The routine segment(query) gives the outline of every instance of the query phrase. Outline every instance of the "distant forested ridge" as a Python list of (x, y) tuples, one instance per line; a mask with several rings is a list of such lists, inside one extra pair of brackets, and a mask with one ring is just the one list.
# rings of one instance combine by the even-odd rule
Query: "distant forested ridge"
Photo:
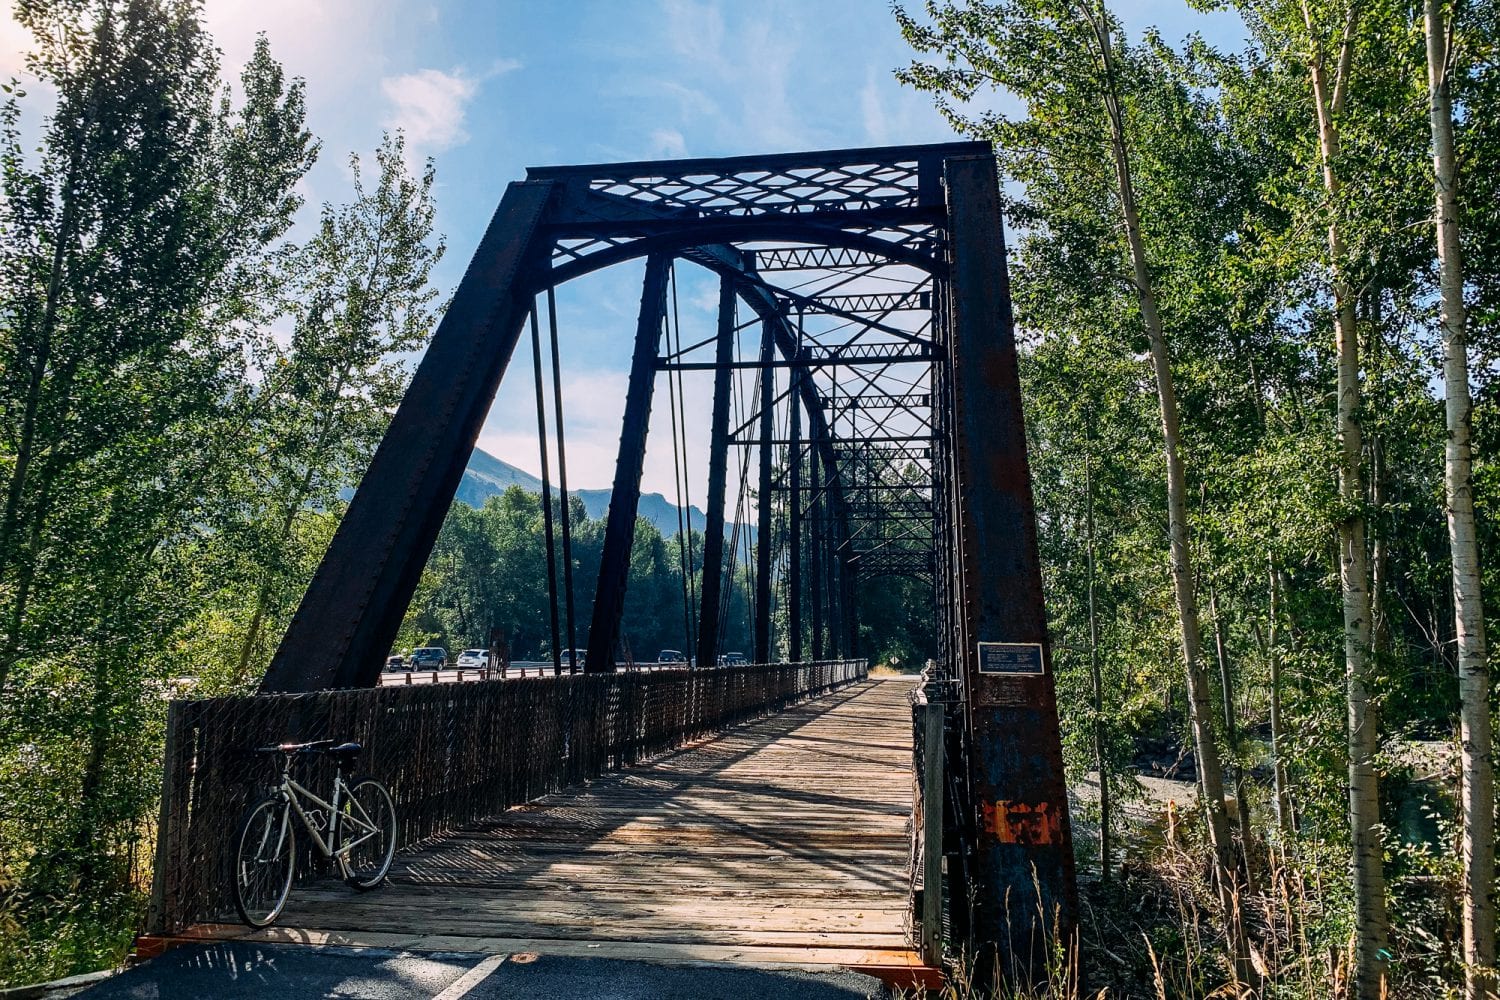
[[(488, 648), (491, 628), (496, 629), (513, 660), (550, 659), (552, 650), (545, 538), (540, 495), (517, 483), (474, 508), (456, 502), (449, 512), (398, 637), (398, 648), (440, 643), (454, 652), (467, 647)], [(699, 586), (703, 545), (702, 532), (667, 537), (643, 515), (638, 517), (631, 553), (619, 655), (653, 663), (662, 649), (692, 650), (688, 613)], [(559, 596), (560, 648), (586, 648), (604, 533), (603, 517), (593, 517), (577, 493), (567, 507), (571, 530), (574, 586), (574, 638), (567, 633), (565, 590)], [(751, 587), (746, 559), (741, 555), (730, 570), (728, 593), (720, 627), (725, 651), (749, 648)], [(562, 545), (555, 541), (557, 587), (565, 586)], [(560, 497), (553, 493), (554, 516), (560, 522), (562, 511)]]
[[(499, 495), (512, 485), (529, 492), (539, 494), (542, 486), (540, 479), (493, 456), (479, 448), (474, 448), (457, 491), (455, 498), (473, 507), (482, 507), (489, 497)], [(680, 531), (682, 509), (658, 493), (641, 493), (637, 510), (639, 516), (646, 519), (664, 536), (671, 537)], [(611, 491), (607, 489), (572, 489), (569, 493), (580, 498), (589, 517), (597, 519), (603, 518), (609, 505)], [(706, 524), (705, 515), (695, 504), (685, 509), (689, 529), (702, 532)], [(740, 532), (754, 538), (754, 525), (741, 525)], [(554, 482), (550, 485), (555, 493), (558, 485)]]

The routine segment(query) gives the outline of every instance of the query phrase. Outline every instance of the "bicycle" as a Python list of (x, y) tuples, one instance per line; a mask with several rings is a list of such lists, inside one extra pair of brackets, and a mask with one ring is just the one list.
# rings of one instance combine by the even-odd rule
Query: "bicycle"
[[(362, 749), (359, 743), (334, 744), (333, 739), (312, 742), (261, 747), (252, 752), (259, 756), (282, 756), (280, 779), (268, 795), (251, 805), (241, 820), (235, 841), (234, 900), (239, 916), (251, 927), (267, 927), (279, 917), (289, 897), (296, 866), (296, 836), (292, 818), (295, 814), (321, 855), (335, 862), (345, 882), (360, 892), (375, 888), (386, 878), (394, 855), (396, 831), (394, 802), (385, 787), (373, 779), (356, 779), (352, 784), (342, 777)], [(294, 759), (327, 754), (336, 764), (331, 802), (323, 800), (290, 776)]]

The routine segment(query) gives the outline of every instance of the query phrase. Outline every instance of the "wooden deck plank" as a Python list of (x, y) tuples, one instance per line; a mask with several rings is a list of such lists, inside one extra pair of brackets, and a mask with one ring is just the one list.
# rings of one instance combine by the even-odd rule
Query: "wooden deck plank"
[(480, 951), (534, 951), (675, 961), (729, 961), (806, 966), (914, 966), (906, 922), (911, 743), (908, 681), (867, 682), (543, 799), (398, 857), (387, 888), (359, 896), (334, 883), (298, 889), (278, 927), (233, 937)]

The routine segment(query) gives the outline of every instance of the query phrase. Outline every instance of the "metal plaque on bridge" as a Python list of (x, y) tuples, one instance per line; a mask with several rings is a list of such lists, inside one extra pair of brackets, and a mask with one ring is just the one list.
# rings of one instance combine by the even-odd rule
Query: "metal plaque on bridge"
[(1014, 643), (980, 642), (978, 646), (979, 673), (984, 674), (1017, 675), (1042, 675), (1046, 673), (1041, 643)]

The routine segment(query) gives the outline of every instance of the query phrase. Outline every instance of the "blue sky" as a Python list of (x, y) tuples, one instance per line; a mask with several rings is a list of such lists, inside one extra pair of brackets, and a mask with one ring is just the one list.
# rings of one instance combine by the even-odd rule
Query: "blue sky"
[[(507, 183), (522, 176), (526, 166), (944, 141), (954, 137), (926, 99), (897, 85), (891, 72), (910, 58), (884, 0), (764, 0), (720, 3), (713, 0), (206, 0), (205, 20), (225, 55), (226, 75), (236, 74), (261, 30), (289, 72), (307, 79), (311, 129), (325, 141), (322, 159), (305, 184), (309, 206), (347, 196), (347, 154), (373, 150), (384, 128), (403, 128), (416, 158), (433, 156), (438, 170), (438, 224), (450, 248), (436, 279), (446, 295), (454, 287)], [(571, 485), (577, 489), (609, 485), (639, 288), (639, 268), (623, 265), (567, 287), (559, 296)], [(528, 348), (516, 353), (479, 442), (494, 455), (535, 473), (539, 468)], [(1221, 45), (1234, 46), (1243, 34), (1236, 15), (1192, 13), (1184, 3), (1112, 3), (1133, 34), (1153, 25), (1174, 41), (1195, 30)], [(672, 496), (672, 456), (663, 400), (655, 409), (645, 487)], [(711, 322), (713, 288), (683, 272), (684, 321)], [(16, 71), (23, 39), (8, 18), (0, 26), (0, 75)], [(687, 379), (688, 413), (707, 413), (710, 398), (706, 378)], [(694, 437), (689, 450), (701, 481), (707, 442)]]

